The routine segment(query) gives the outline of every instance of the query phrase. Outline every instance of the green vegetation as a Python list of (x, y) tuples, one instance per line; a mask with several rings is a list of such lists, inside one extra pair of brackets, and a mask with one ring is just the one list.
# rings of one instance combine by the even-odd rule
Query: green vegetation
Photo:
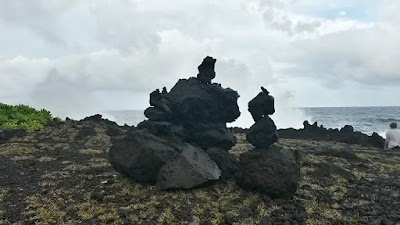
[[(29, 130), (37, 130), (43, 128), (43, 125), (49, 121), (54, 120), (50, 112), (44, 109), (40, 110), (37, 110), (29, 106), (25, 105), (16, 105), (16, 106), (0, 103), (0, 129), (12, 129), (21, 128)], [(56, 120), (60, 120), (59, 118), (55, 118)]]

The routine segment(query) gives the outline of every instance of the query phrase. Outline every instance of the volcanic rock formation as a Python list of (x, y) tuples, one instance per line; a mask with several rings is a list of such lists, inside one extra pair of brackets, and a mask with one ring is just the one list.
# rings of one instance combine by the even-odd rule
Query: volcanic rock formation
[[(115, 169), (128, 175), (139, 182), (156, 184), (161, 189), (172, 189), (181, 188), (186, 189), (198, 186), (210, 181), (220, 179), (221, 173), (219, 167), (223, 168), (222, 175), (229, 178), (237, 169), (236, 164), (229, 155), (224, 153), (236, 144), (236, 138), (231, 130), (227, 128), (226, 123), (235, 121), (240, 115), (237, 100), (239, 96), (237, 92), (229, 88), (224, 88), (219, 84), (211, 82), (215, 75), (214, 69), (216, 60), (211, 57), (207, 56), (198, 68), (199, 74), (188, 79), (180, 79), (169, 92), (164, 86), (162, 92), (158, 89), (150, 94), (150, 107), (145, 110), (145, 116), (149, 119), (140, 123), (137, 131), (133, 131), (123, 136), (114, 139), (110, 152), (111, 162)], [(215, 163), (206, 152), (209, 148), (209, 152), (215, 161)]]
[(267, 148), (278, 140), (277, 130), (275, 125), (273, 121), (269, 116), (275, 112), (274, 105), (274, 99), (265, 88), (261, 87), (262, 91), (254, 98), (249, 102), (248, 107), (249, 111), (253, 117), (255, 124), (251, 126), (246, 135), (247, 140), (253, 145), (258, 148)]
[(253, 117), (255, 123), (246, 133), (246, 137), (249, 143), (255, 146), (255, 149), (251, 150), (240, 155), (239, 171), (236, 177), (236, 181), (238, 185), (244, 188), (253, 190), (263, 192), (273, 197), (291, 197), (297, 191), (300, 174), (301, 153), (283, 149), (271, 145), (278, 141), (277, 129), (273, 121), (269, 116), (275, 112), (274, 105), (274, 99), (265, 88), (261, 87), (262, 91), (253, 99), (249, 103), (249, 110)]
[(385, 140), (378, 134), (374, 132), (371, 136), (365, 134), (358, 131), (354, 131), (353, 127), (349, 125), (345, 125), (342, 129), (333, 129), (331, 128), (327, 129), (323, 127), (323, 125), (318, 126), (317, 121), (311, 125), (308, 121), (304, 121), (303, 126), (305, 128), (297, 130), (292, 128), (282, 129), (278, 131), (279, 136), (283, 138), (298, 139), (308, 139), (320, 141), (321, 140), (328, 141), (341, 142), (351, 144), (357, 144), (365, 146), (372, 146), (378, 148), (382, 148)]

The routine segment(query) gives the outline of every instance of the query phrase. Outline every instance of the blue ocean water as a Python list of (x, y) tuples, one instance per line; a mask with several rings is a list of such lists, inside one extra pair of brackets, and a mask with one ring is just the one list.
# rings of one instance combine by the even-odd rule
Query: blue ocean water
[[(327, 128), (340, 128), (346, 125), (352, 125), (356, 131), (360, 131), (369, 135), (375, 132), (383, 136), (388, 129), (391, 122), (398, 122), (400, 126), (400, 106), (398, 107), (332, 107), (310, 108), (297, 108), (297, 114), (299, 111), (303, 114), (302, 118), (296, 115), (296, 119), (302, 121), (293, 121), (293, 123), (300, 124), (307, 119), (311, 123), (318, 122), (318, 125), (322, 125)], [(116, 122), (121, 125), (127, 124), (130, 125), (136, 125), (140, 122), (146, 119), (142, 110), (120, 110), (116, 111), (108, 111), (105, 113), (105, 117)], [(293, 117), (286, 115), (282, 117), (277, 116), (274, 120), (286, 120), (290, 121)], [(284, 124), (279, 121), (274, 121), (278, 124)], [(287, 123), (283, 123), (287, 126), (292, 126)], [(280, 128), (288, 128), (286, 127), (277, 127)], [(293, 127), (297, 129), (301, 127)]]

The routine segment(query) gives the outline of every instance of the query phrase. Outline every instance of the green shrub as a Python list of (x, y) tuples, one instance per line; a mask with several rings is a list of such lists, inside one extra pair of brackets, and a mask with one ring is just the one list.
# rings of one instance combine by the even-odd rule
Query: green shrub
[(40, 110), (37, 110), (29, 106), (25, 105), (16, 105), (16, 106), (0, 103), (0, 129), (12, 129), (21, 128), (29, 130), (37, 130), (43, 128), (43, 125), (52, 120), (56, 120), (60, 121), (59, 117), (54, 119), (50, 112), (44, 109)]

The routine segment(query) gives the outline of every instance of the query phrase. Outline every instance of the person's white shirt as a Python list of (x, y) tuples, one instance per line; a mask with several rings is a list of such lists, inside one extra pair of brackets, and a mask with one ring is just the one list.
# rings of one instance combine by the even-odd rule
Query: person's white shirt
[(395, 147), (400, 147), (400, 129), (389, 129), (391, 130), (387, 131), (386, 136), (387, 148), (390, 149), (394, 148)]

